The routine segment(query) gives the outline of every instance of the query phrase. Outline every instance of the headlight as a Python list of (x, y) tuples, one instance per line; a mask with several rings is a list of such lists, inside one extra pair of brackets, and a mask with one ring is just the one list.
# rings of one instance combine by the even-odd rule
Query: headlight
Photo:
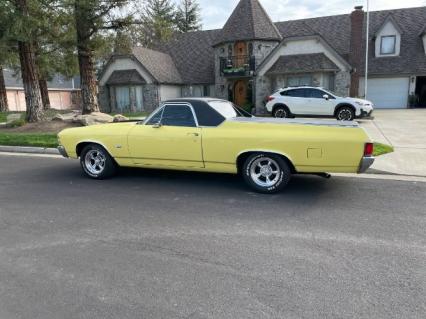
[(365, 104), (365, 103), (358, 101), (355, 102), (355, 103), (360, 106), (364, 106)]

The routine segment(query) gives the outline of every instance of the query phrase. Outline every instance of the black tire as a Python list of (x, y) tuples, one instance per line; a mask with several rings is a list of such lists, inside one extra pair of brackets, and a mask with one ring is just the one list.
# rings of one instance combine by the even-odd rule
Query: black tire
[(275, 107), (272, 114), (274, 118), (289, 118), (291, 117), (291, 113), (287, 107), (285, 106), (278, 106), (276, 107)]
[[(89, 177), (95, 179), (99, 180), (108, 178), (114, 175), (117, 170), (117, 166), (113, 158), (109, 154), (102, 146), (95, 144), (90, 144), (85, 147), (82, 151), (80, 157), (80, 163), (84, 173)], [(96, 167), (96, 162), (98, 164)]]
[(344, 107), (340, 107), (336, 112), (336, 119), (338, 120), (353, 121), (355, 118), (355, 112), (352, 107), (348, 106), (342, 106)]
[[(291, 169), (285, 160), (278, 155), (266, 153), (257, 153), (248, 157), (243, 166), (242, 173), (245, 182), (254, 190), (261, 193), (270, 194), (281, 191), (289, 182), (291, 178)], [(267, 168), (262, 171), (262, 168), (258, 165), (266, 164), (262, 166), (266, 168), (269, 161), (272, 164), (268, 166), (271, 168), (270, 172)], [(259, 173), (260, 177), (254, 177)], [(276, 170), (276, 174), (272, 173)], [(270, 174), (269, 177), (265, 175)], [(260, 174), (264, 173), (264, 175)]]

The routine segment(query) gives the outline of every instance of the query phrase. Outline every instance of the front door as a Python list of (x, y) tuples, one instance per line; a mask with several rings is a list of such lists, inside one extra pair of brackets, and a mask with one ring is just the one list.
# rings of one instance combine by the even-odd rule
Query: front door
[(242, 108), (244, 105), (247, 101), (247, 82), (242, 80), (240, 80), (236, 82), (234, 86), (234, 103)]
[(191, 108), (187, 105), (179, 105), (167, 104), (150, 119), (146, 124), (136, 125), (130, 132), (128, 136), (128, 143), (131, 156), (134, 163), (138, 165), (145, 166), (158, 167), (203, 168), (204, 166), (202, 155), (201, 136), (201, 129), (197, 125)]
[(247, 51), (247, 47), (245, 42), (237, 42), (234, 47), (235, 55), (235, 67), (239, 67), (244, 66), (245, 62), (246, 64)]

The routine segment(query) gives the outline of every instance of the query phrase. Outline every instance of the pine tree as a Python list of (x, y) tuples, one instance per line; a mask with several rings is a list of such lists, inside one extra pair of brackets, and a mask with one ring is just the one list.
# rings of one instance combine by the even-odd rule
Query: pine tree
[(99, 107), (97, 97), (97, 82), (95, 70), (95, 53), (100, 41), (102, 41), (102, 36), (101, 32), (107, 30), (117, 30), (123, 27), (131, 21), (130, 17), (117, 17), (114, 13), (127, 4), (128, 0), (111, 0), (107, 1), (99, 0), (63, 0), (66, 1), (73, 1), (76, 33), (76, 42), (81, 82), (81, 89), (83, 108), (83, 113), (87, 114), (92, 112), (99, 111)]
[(200, 8), (199, 3), (195, 0), (181, 0), (177, 13), (176, 18), (176, 22), (178, 31), (184, 33), (192, 31), (196, 31), (201, 29), (200, 16)]
[(137, 8), (141, 13), (139, 22), (132, 28), (131, 32), (134, 44), (150, 47), (160, 42), (169, 40), (172, 36), (176, 29), (176, 6), (169, 0), (146, 0), (142, 7)]

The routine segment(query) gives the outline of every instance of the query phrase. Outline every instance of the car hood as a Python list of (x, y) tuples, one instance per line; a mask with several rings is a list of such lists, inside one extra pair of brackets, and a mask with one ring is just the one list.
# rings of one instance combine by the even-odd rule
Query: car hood
[(249, 118), (243, 117), (238, 117), (236, 118), (228, 119), (228, 121), (238, 122), (253, 123), (257, 123), (280, 124), (290, 124), (307, 125), (320, 126), (343, 127), (359, 127), (359, 123), (352, 121), (325, 120), (313, 119), (290, 119), (282, 118), (260, 117), (253, 117)]

